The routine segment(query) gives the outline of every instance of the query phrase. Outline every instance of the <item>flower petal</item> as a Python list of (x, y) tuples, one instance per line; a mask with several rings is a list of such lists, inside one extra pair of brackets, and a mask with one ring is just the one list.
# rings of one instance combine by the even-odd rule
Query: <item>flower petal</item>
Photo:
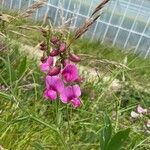
[(74, 96), (77, 97), (81, 96), (81, 91), (79, 85), (75, 85), (71, 88), (73, 88)]
[(44, 93), (44, 97), (49, 99), (52, 100), (56, 100), (57, 96), (57, 95), (56, 91), (52, 90), (46, 90)]
[(55, 76), (47, 76), (46, 79), (46, 88), (48, 89), (52, 89), (60, 93), (63, 91), (64, 87), (64, 83), (63, 82), (59, 77)]
[(138, 118), (140, 115), (137, 113), (133, 111), (131, 113), (131, 117), (134, 118)]
[(80, 87), (77, 85), (73, 85), (75, 86), (69, 86), (65, 87), (63, 91), (61, 92), (60, 97), (62, 102), (65, 103), (66, 103), (73, 99), (78, 98), (81, 94)]
[(137, 112), (141, 114), (146, 113), (147, 113), (147, 109), (142, 108), (139, 104), (137, 108)]
[(78, 73), (77, 67), (73, 64), (67, 64), (63, 70), (62, 73), (63, 76), (66, 81), (67, 82), (71, 82), (75, 81), (78, 77), (79, 76)]
[(53, 66), (53, 61), (54, 63), (53, 57), (49, 56), (47, 60), (47, 64), (50, 66)]
[(41, 63), (40, 66), (40, 70), (44, 72), (48, 72), (49, 70), (49, 65), (45, 62), (46, 63)]
[(61, 91), (60, 98), (63, 103), (68, 103), (68, 98), (66, 94), (66, 91), (64, 89), (62, 93)]
[(40, 70), (44, 72), (48, 72), (50, 68), (51, 67), (52, 67), (54, 59), (53, 61), (53, 57), (49, 56), (46, 61), (40, 64)]
[(80, 106), (81, 104), (81, 103), (80, 99), (76, 98), (74, 100), (73, 98), (70, 102), (74, 108), (76, 108)]

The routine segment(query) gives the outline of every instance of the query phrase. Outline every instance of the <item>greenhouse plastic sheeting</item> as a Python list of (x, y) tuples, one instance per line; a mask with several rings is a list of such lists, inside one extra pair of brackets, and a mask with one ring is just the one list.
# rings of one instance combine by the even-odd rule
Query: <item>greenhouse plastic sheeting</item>
[[(138, 54), (143, 55), (146, 59), (146, 57), (150, 56), (150, 0), (111, 0), (103, 10), (104, 12), (100, 19), (95, 23), (85, 35), (87, 37), (91, 39), (91, 40), (95, 40), (111, 44), (113, 46), (117, 46), (126, 50), (133, 51)], [(42, 19), (47, 12), (52, 22), (56, 25), (58, 25), (60, 21), (60, 16), (59, 9), (63, 10), (64, 16), (67, 19), (72, 17), (73, 19), (70, 25), (75, 28), (81, 25), (85, 19), (89, 17), (93, 9), (99, 4), (100, 0), (48, 0), (45, 6), (37, 10), (33, 16), (35, 20)], [(12, 9), (20, 10), (21, 11), (25, 9), (37, 1), (38, 0), (0, 0), (1, 9), (7, 8)]]

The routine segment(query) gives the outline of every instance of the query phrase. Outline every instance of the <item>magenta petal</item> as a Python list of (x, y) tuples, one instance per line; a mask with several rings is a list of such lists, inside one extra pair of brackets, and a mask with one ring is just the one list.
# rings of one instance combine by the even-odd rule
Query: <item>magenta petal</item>
[(52, 90), (46, 90), (44, 93), (44, 97), (49, 98), (51, 100), (56, 100), (57, 96), (57, 95), (56, 91)]
[(48, 89), (52, 89), (60, 93), (63, 91), (64, 87), (64, 83), (63, 82), (59, 77), (55, 76), (47, 76), (46, 79), (46, 88)]
[(44, 72), (48, 72), (50, 68), (51, 66), (52, 68), (53, 62), (53, 57), (49, 56), (45, 62), (40, 64), (40, 70)]
[(53, 57), (49, 56), (47, 60), (47, 64), (50, 66), (53, 66), (53, 61), (54, 63)]
[(68, 103), (68, 98), (66, 94), (66, 91), (64, 89), (62, 93), (61, 91), (60, 98), (63, 103)]
[(76, 98), (74, 100), (73, 98), (70, 102), (74, 108), (76, 108), (80, 106), (81, 104), (81, 103), (80, 99)]
[(75, 98), (78, 98), (81, 94), (80, 87), (77, 85), (73, 85), (75, 86), (71, 86), (65, 87), (63, 91), (61, 92), (60, 97), (62, 102), (65, 103), (66, 103)]
[(73, 92), (75, 97), (77, 97), (81, 96), (81, 91), (79, 86), (77, 85), (75, 85), (71, 88), (73, 88)]
[(71, 82), (75, 81), (78, 77), (78, 72), (77, 67), (73, 64), (67, 64), (64, 69), (63, 68), (62, 74), (64, 78), (67, 82)]
[(49, 66), (46, 62), (41, 64), (40, 65), (40, 70), (44, 72), (48, 72), (49, 70)]

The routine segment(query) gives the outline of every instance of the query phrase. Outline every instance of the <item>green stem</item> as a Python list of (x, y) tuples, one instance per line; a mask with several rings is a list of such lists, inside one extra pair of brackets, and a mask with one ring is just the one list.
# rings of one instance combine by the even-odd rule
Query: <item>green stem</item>
[[(70, 128), (71, 130), (70, 122), (69, 109), (68, 104), (67, 107), (66, 111), (67, 117), (68, 126), (68, 130), (69, 142), (71, 137)], [(70, 145), (70, 144), (69, 143), (69, 145)]]
[(56, 99), (55, 103), (56, 115), (56, 124), (58, 128), (58, 101)]

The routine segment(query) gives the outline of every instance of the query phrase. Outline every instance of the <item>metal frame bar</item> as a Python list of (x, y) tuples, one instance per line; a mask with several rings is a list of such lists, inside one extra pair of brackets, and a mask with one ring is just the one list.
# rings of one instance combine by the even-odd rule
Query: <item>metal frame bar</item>
[[(81, 6), (81, 1), (80, 1), (77, 11), (75, 14), (79, 14), (79, 13)], [(75, 20), (73, 26), (74, 29), (76, 26), (77, 20), (77, 16), (79, 15), (76, 15)]]
[[(127, 4), (126, 8), (121, 21), (119, 25), (120, 26), (122, 27), (124, 21), (127, 13), (128, 11), (129, 5), (130, 7), (131, 0), (129, 0)], [(115, 36), (113, 41), (112, 45), (113, 47), (116, 43), (116, 41), (120, 31), (120, 29), (118, 28)]]
[[(148, 26), (150, 22), (150, 13), (149, 16), (147, 23), (144, 28), (143, 32), (139, 34), (141, 35), (139, 40), (136, 46), (134, 53), (136, 53), (139, 46), (141, 42), (142, 38), (142, 36), (143, 38), (145, 34), (144, 34), (146, 30), (146, 29)], [(150, 37), (149, 35), (148, 38)]]
[[(113, 8), (112, 13), (108, 22), (108, 25), (110, 25), (110, 23), (112, 19), (114, 13), (118, 2), (120, 0), (116, 0), (115, 4)], [(107, 26), (104, 33), (103, 37), (101, 42), (103, 43), (105, 38), (108, 31), (109, 26), (108, 26)]]
[(18, 8), (20, 11), (21, 7), (22, 0), (20, 0), (19, 3), (19, 8)]
[(2, 0), (2, 10), (4, 6), (4, 0)]
[[(134, 28), (139, 15), (140, 14), (145, 14), (143, 13), (149, 9), (145, 6), (143, 6), (144, 0), (142, 0), (142, 2), (138, 4), (131, 3), (131, 0), (127, 1), (129, 2), (124, 1), (120, 1), (122, 2), (121, 5), (125, 10), (125, 11), (123, 14), (123, 16), (120, 23), (116, 25), (112, 24), (111, 21), (115, 12), (117, 5), (120, 0), (117, 0), (113, 1), (109, 1), (114, 3), (109, 3), (112, 8), (113, 5), (112, 12), (108, 21), (107, 22), (99, 19), (96, 23), (95, 27), (91, 36), (91, 40), (93, 40), (96, 34), (96, 33), (98, 26), (99, 23), (102, 23), (107, 26), (106, 27), (104, 33), (102, 37), (102, 44), (106, 38), (109, 27), (113, 27), (117, 28), (117, 31), (113, 41), (113, 44), (111, 45), (115, 45), (119, 32), (122, 30), (129, 32), (124, 44), (123, 47), (126, 48), (132, 33), (133, 33), (140, 36), (138, 42), (134, 51), (136, 53), (139, 48), (141, 42), (143, 37), (150, 39), (150, 35), (146, 34), (145, 32), (147, 28), (150, 24), (150, 12), (149, 14), (147, 22), (144, 28), (142, 33), (133, 30)], [(81, 0), (78, 2), (80, 2), (78, 5), (77, 11), (71, 10), (69, 10), (72, 0), (69, 0), (67, 8), (62, 8), (66, 13), (65, 17), (69, 16), (68, 15), (68, 13), (72, 13), (76, 16), (75, 20), (73, 24), (73, 28), (77, 26), (77, 17), (82, 16), (80, 17), (88, 18), (90, 14), (92, 6), (94, 5), (94, 1), (92, 0), (90, 2), (89, 10), (87, 15), (80, 14), (81, 2)], [(122, 25), (130, 5), (134, 6), (132, 10), (136, 12), (134, 13), (137, 13), (134, 19), (133, 23), (130, 29), (123, 28)], [(56, 8), (56, 13), (54, 17), (54, 23), (56, 24), (59, 9), (59, 5), (57, 6), (53, 5), (55, 4), (50, 3), (50, 0), (49, 1), (45, 3), (47, 7), (46, 13), (47, 12), (48, 12), (50, 8), (51, 7)], [(10, 4), (8, 4), (8, 6), (10, 9), (14, 6), (13, 5), (14, 0), (10, 0)], [(148, 49), (145, 53), (145, 59), (150, 53), (150, 47), (148, 47)], [(37, 10), (35, 16), (35, 20), (39, 19), (38, 18), (39, 10)], [(21, 9), (21, 6), (22, 0), (20, 0), (18, 8)], [(2, 0), (2, 8), (4, 7), (5, 1), (6, 0)], [(29, 0), (28, 3), (28, 8), (31, 4), (31, 0)], [(137, 12), (136, 11), (137, 5), (138, 7)], [(32, 0), (35, 2), (38, 0)], [(57, 3), (60, 3), (61, 0), (57, 0), (60, 1)], [(143, 8), (147, 9), (145, 10), (141, 9)], [(125, 7), (126, 5), (126, 9)]]
[(142, 0), (142, 2), (139, 8), (136, 16), (132, 25), (129, 33), (127, 38), (126, 39), (124, 46), (125, 49), (126, 47), (128, 42), (131, 34), (135, 25), (137, 19), (140, 13), (142, 6), (144, 2), (144, 0)]
[(10, 4), (10, 8), (9, 6), (10, 10), (12, 8), (13, 0), (11, 0)]

